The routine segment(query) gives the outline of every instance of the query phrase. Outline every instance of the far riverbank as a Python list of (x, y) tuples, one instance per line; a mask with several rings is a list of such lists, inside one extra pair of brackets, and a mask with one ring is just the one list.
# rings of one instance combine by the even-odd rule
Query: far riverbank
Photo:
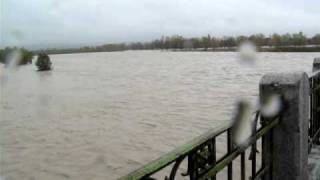
[[(259, 52), (320, 52), (320, 46), (314, 46), (310, 45), (312, 46), (288, 46), (270, 47), (271, 46), (258, 47), (257, 50)], [(196, 51), (207, 52), (205, 51), (212, 52), (234, 52), (238, 51), (238, 47), (227, 47), (225, 48), (212, 48), (204, 49), (206, 48), (190, 49), (172, 49), (170, 50), (177, 51)]]
[[(307, 46), (280, 46), (276, 47), (276, 46), (272, 47), (268, 46), (260, 47), (257, 48), (258, 52), (320, 52), (320, 46), (316, 46), (311, 45)], [(43, 52), (47, 54), (66, 54), (85, 53), (106, 52), (113, 52), (126, 51), (130, 50), (131, 51), (131, 49), (110, 50), (106, 50), (92, 49), (88, 50), (70, 49), (50, 49), (48, 50), (36, 50), (32, 52), (35, 54), (39, 54), (37, 53)], [(238, 47), (226, 47), (224, 48), (221, 47), (217, 48), (191, 48), (167, 49), (138, 49), (141, 50), (156, 50), (167, 51), (171, 51), (180, 52), (178, 51), (187, 52), (234, 52), (238, 51)]]

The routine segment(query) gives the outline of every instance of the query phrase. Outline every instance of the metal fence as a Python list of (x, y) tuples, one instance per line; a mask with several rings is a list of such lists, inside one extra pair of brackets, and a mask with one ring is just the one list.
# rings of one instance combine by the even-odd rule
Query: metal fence
[(320, 73), (319, 71), (315, 73), (309, 78), (310, 88), (310, 112), (309, 131), (309, 138), (308, 136), (309, 142), (309, 152), (310, 152), (312, 147), (314, 144), (319, 145), (320, 145), (320, 140), (319, 142), (320, 134)]
[[(279, 122), (279, 118), (275, 117), (261, 124), (259, 129), (250, 137), (246, 143), (240, 146), (236, 146), (233, 142), (233, 127), (232, 123), (227, 123), (222, 126), (209, 130), (208, 132), (196, 138), (190, 142), (174, 150), (154, 161), (119, 179), (128, 180), (145, 179), (155, 179), (151, 176), (164, 168), (173, 164), (170, 174), (164, 178), (171, 180), (175, 179), (177, 175), (177, 171), (183, 160), (187, 159), (187, 172), (181, 174), (181, 176), (188, 176), (192, 180), (205, 180), (210, 179), (215, 180), (217, 173), (221, 171), (226, 167), (227, 167), (228, 180), (232, 180), (233, 176), (233, 161), (240, 156), (241, 180), (246, 179), (246, 155), (245, 151), (249, 148), (251, 148), (250, 158), (251, 164), (251, 179), (253, 180), (261, 178), (264, 174), (268, 173), (268, 165), (262, 156), (262, 163), (261, 168), (257, 169), (256, 163), (257, 159), (256, 155), (257, 151), (257, 143), (258, 139), (262, 138), (262, 147), (266, 138), (272, 135), (271, 131)], [(217, 160), (216, 142), (216, 138), (225, 133), (227, 134), (227, 154)], [(260, 117), (259, 112), (256, 112), (255, 119), (256, 123)]]

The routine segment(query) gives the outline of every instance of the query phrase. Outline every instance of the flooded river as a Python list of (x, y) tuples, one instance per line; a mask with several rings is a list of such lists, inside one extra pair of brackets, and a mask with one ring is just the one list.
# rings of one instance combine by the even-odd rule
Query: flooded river
[(320, 57), (320, 53), (259, 53), (256, 63), (248, 66), (239, 63), (237, 53), (223, 52), (172, 52), (150, 51), (129, 51), (125, 52), (71, 54), (50, 56), (55, 70), (48, 72), (37, 72), (33, 65), (24, 66), (17, 69), (9, 70), (0, 67), (1, 84), (0, 125), (0, 147), (1, 155), (0, 170), (1, 180), (62, 180), (66, 179), (85, 180), (115, 179), (135, 169), (169, 151), (213, 127), (231, 119), (235, 102), (240, 99), (248, 99), (255, 103), (258, 93), (258, 83), (263, 74), (270, 72), (303, 71), (311, 72), (313, 57)]

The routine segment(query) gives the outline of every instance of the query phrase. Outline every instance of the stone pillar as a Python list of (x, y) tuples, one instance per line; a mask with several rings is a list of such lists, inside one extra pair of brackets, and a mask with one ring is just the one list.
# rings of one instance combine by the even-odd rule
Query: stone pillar
[[(281, 114), (280, 122), (268, 136), (264, 137), (262, 155), (264, 156), (263, 161), (270, 166), (271, 173), (266, 175), (263, 179), (268, 180), (308, 180), (308, 171), (307, 167), (308, 161), (308, 145), (309, 93), (309, 82), (307, 74), (303, 72), (299, 72), (297, 73), (284, 73), (268, 74), (263, 77), (260, 82), (260, 98), (262, 102), (272, 94), (277, 94), (282, 96), (284, 100), (284, 108)], [(262, 117), (262, 120), (268, 121)]]
[(315, 58), (313, 64), (313, 70), (311, 71), (315, 72), (320, 70), (320, 58)]

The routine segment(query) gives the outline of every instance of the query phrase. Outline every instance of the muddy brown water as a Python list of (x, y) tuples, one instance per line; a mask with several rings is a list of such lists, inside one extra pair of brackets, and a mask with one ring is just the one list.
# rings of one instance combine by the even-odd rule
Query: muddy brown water
[[(272, 72), (305, 71), (311, 73), (313, 57), (320, 57), (320, 53), (259, 53), (255, 65), (244, 65), (240, 63), (237, 53), (225, 52), (172, 52), (150, 51), (127, 51), (122, 52), (51, 55), (54, 71), (37, 72), (34, 66), (30, 65), (10, 70), (0, 67), (1, 84), (0, 125), (0, 143), (1, 159), (0, 170), (1, 180), (39, 180), (90, 179), (94, 180), (103, 179), (115, 179), (133, 170), (201, 134), (210, 128), (229, 120), (232, 116), (235, 102), (240, 99), (247, 99), (255, 103), (258, 95), (258, 83), (263, 74)], [(219, 152), (223, 153), (224, 149), (218, 147)]]

